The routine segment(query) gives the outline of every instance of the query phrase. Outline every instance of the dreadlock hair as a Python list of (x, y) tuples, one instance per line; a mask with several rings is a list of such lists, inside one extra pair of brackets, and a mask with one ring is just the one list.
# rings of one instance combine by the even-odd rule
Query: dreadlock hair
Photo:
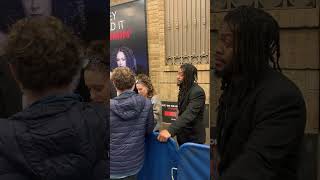
[(118, 67), (117, 62), (117, 56), (118, 52), (123, 52), (126, 58), (126, 63), (127, 67), (128, 67), (135, 73), (137, 72), (137, 68), (136, 59), (132, 50), (129, 48), (125, 46), (121, 46), (118, 48), (114, 49), (111, 55), (111, 70), (112, 70)]
[[(263, 70), (272, 64), (273, 69), (282, 72), (279, 65), (280, 51), (280, 32), (278, 23), (271, 15), (260, 9), (249, 6), (239, 6), (239, 7), (231, 11), (224, 17), (224, 21), (229, 27), (233, 34), (233, 59), (231, 62), (227, 73), (237, 76), (240, 76), (240, 83), (232, 82), (232, 79), (224, 78), (222, 79), (221, 90), (224, 90), (219, 99), (219, 104), (217, 110), (222, 108), (222, 104), (224, 104), (227, 99), (233, 99), (232, 101), (236, 104), (240, 103), (250, 89), (254, 88), (259, 78), (261, 78)], [(225, 92), (226, 88), (230, 92), (235, 92), (233, 93), (229, 93)], [(240, 86), (236, 88), (236, 90), (234, 86)]]
[(179, 98), (178, 96), (179, 102), (181, 98), (184, 97), (189, 90), (193, 85), (193, 84), (197, 82), (197, 78), (198, 78), (197, 74), (197, 70), (195, 66), (191, 64), (182, 64), (180, 67), (180, 68), (183, 73), (184, 77), (182, 82), (179, 88)]
[(224, 22), (228, 25), (233, 33), (234, 37), (233, 45), (234, 49), (233, 56), (234, 58), (230, 65), (231, 70), (233, 74), (241, 75), (249, 84), (249, 86), (254, 86), (255, 82), (260, 76), (260, 72), (271, 63), (274, 69), (281, 72), (279, 64), (280, 51), (279, 36), (279, 26), (276, 20), (271, 15), (260, 9), (249, 6), (240, 6), (227, 14), (224, 18)]

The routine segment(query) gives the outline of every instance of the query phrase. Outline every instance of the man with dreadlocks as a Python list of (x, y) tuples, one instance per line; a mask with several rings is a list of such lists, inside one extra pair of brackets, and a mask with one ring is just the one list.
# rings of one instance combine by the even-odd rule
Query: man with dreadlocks
[(171, 137), (177, 136), (177, 140), (179, 145), (188, 142), (198, 143), (202, 144), (205, 143), (205, 130), (203, 122), (203, 116), (205, 104), (205, 93), (203, 89), (197, 84), (197, 71), (196, 67), (191, 64), (184, 64), (181, 65), (177, 75), (177, 85), (179, 86), (178, 105), (178, 116), (177, 120), (172, 123), (169, 128), (160, 132), (158, 139), (161, 142), (165, 142)]
[(297, 168), (299, 156), (299, 151), (304, 133), (306, 118), (306, 112), (304, 100), (297, 86), (282, 74), (279, 65), (280, 50), (279, 39), (279, 25), (272, 16), (260, 9), (246, 6), (241, 6), (228, 13), (224, 18), (218, 37), (218, 42), (215, 54), (215, 65), (216, 75), (222, 78), (222, 87), (223, 93), (219, 100), (217, 124), (217, 141), (219, 166), (218, 170), (221, 180), (256, 180), (260, 179), (269, 180), (297, 179)]

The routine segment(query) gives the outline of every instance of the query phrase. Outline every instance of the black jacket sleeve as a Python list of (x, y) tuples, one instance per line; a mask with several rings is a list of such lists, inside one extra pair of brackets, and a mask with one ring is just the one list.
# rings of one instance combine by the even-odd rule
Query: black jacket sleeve
[(154, 119), (153, 110), (151, 102), (150, 102), (148, 115), (146, 127), (146, 133), (149, 134), (152, 132), (155, 126)]
[(190, 94), (188, 99), (189, 103), (187, 106), (185, 111), (178, 117), (176, 121), (175, 121), (169, 126), (168, 130), (172, 137), (179, 133), (181, 130), (181, 129), (185, 127), (190, 123), (195, 120), (202, 108), (204, 108), (205, 100), (205, 92), (200, 89), (194, 89)]
[(295, 163), (290, 163), (290, 157), (298, 153), (300, 144), (304, 134), (306, 115), (305, 103), (300, 93), (293, 92), (293, 93), (288, 92), (280, 93), (267, 92), (257, 98), (256, 111), (254, 111), (254, 118), (255, 126), (244, 148), (242, 153), (223, 174), (219, 180), (273, 180), (278, 175), (275, 173), (281, 173), (281, 168), (287, 166), (295, 165)]

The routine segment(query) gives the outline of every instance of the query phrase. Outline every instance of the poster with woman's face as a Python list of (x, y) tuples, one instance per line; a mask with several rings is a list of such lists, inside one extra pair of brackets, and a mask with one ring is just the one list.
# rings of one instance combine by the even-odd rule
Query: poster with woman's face
[(110, 8), (110, 45), (111, 57), (110, 62), (111, 70), (117, 67), (129, 67), (134, 73), (139, 74), (141, 73), (148, 74), (149, 70), (148, 65), (147, 34), (146, 23), (145, 0), (138, 0), (131, 2), (114, 6)]

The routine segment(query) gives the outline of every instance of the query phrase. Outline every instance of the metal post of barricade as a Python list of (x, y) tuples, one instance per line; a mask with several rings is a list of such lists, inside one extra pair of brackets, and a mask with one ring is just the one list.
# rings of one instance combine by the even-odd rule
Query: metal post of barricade
[(175, 180), (174, 177), (174, 173), (173, 175), (174, 170), (177, 171), (177, 168), (173, 167), (172, 169), (171, 167), (171, 179), (174, 180)]

